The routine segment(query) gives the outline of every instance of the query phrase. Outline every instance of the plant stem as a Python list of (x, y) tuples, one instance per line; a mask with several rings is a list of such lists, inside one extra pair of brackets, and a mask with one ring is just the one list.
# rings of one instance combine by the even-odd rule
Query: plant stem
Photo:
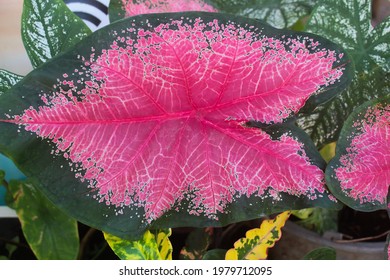
[(365, 241), (377, 239), (381, 237), (385, 236), (390, 233), (390, 230), (389, 230), (385, 232), (375, 236), (371, 236), (367, 237), (354, 239), (348, 240), (333, 240), (334, 242), (339, 243), (353, 243)]
[(81, 260), (82, 257), (84, 253), (86, 247), (89, 241), (89, 240), (97, 230), (93, 228), (90, 228), (87, 232), (83, 238), (80, 243), (80, 247), (79, 252), (77, 259)]
[(9, 184), (8, 183), (4, 178), (1, 183), (1, 185), (3, 185), (7, 190), (8, 192), (9, 188)]

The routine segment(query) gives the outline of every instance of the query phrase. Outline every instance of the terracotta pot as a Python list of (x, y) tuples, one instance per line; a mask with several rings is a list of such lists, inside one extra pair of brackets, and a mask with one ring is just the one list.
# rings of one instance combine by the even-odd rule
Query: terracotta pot
[(309, 252), (320, 247), (331, 247), (335, 249), (337, 259), (352, 260), (374, 260), (385, 259), (385, 242), (367, 242), (345, 243), (340, 243), (334, 242), (316, 233), (306, 229), (292, 222), (288, 221), (282, 231), (282, 237), (276, 244), (274, 248), (270, 249), (269, 254), (269, 259), (282, 259), (286, 260), (291, 259), (302, 259)]

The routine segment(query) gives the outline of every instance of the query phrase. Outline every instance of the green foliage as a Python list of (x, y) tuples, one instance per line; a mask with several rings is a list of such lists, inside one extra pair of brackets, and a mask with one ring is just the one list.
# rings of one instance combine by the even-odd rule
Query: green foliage
[(207, 227), (209, 228), (201, 228), (193, 230), (189, 235), (186, 240), (185, 248), (184, 246), (180, 253), (180, 259), (191, 260), (198, 260), (203, 258), (206, 252), (212, 241), (213, 232), (213, 228)]
[(223, 249), (214, 249), (207, 251), (204, 255), (202, 259), (205, 260), (224, 260), (227, 250)]
[(269, 24), (277, 28), (285, 28), (293, 26), (299, 19), (310, 14), (314, 6), (315, 0), (209, 0), (208, 2), (214, 6), (220, 11), (257, 19), (264, 20)]
[(323, 248), (318, 248), (310, 252), (306, 255), (304, 256), (304, 260), (336, 260), (336, 250), (332, 248), (328, 247), (321, 247)]
[(38, 66), (77, 43), (91, 32), (82, 20), (69, 10), (62, 0), (25, 0), (24, 3), (22, 18), (22, 37), (25, 48), (32, 64), (35, 69)]
[[(293, 215), (301, 219), (300, 221), (297, 221), (298, 224), (306, 228), (322, 234), (327, 231), (337, 231), (338, 211), (330, 209), (318, 208), (311, 208), (297, 211), (293, 211)], [(303, 212), (306, 215), (302, 215)]]
[(105, 238), (111, 248), (118, 257), (123, 260), (172, 260), (172, 246), (169, 240), (169, 236), (171, 235), (171, 229), (163, 230), (146, 231), (143, 235), (139, 240), (126, 240), (115, 236), (108, 233), (104, 233)]
[(0, 69), (0, 95), (4, 93), (17, 83), (22, 79), (22, 78), (23, 77), (18, 75), (2, 69)]
[(344, 122), (350, 113), (359, 105), (374, 98), (388, 95), (390, 91), (390, 75), (389, 71), (390, 59), (390, 17), (387, 18), (374, 29), (371, 24), (371, 0), (324, 0), (319, 3), (306, 27), (306, 31), (314, 33), (329, 39), (341, 45), (351, 56), (355, 66), (355, 76), (350, 86), (335, 98), (321, 105), (309, 116), (302, 115), (298, 120), (298, 124), (307, 131), (316, 144), (320, 147), (325, 144), (336, 141)]
[(29, 180), (25, 182), (12, 180), (9, 184), (9, 191), (12, 195), (13, 199), (13, 203), (9, 206), (15, 209), (22, 226), (23, 233), (28, 243), (38, 259), (43, 259), (47, 260), (54, 259), (76, 259), (79, 247), (79, 242), (77, 226), (77, 222), (59, 210), (38, 191), (33, 181)]

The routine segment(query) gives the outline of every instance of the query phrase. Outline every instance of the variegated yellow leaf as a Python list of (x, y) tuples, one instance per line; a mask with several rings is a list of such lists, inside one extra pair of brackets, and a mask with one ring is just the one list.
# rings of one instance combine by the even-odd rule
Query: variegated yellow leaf
[(172, 233), (172, 229), (164, 229), (162, 230), (157, 230), (151, 231), (154, 233), (159, 252), (162, 260), (172, 260), (172, 254), (173, 248), (171, 243), (169, 239), (169, 235), (170, 237)]
[(260, 228), (252, 229), (246, 232), (246, 237), (240, 239), (234, 243), (234, 248), (231, 249), (226, 253), (225, 258), (227, 260), (252, 260), (267, 259), (267, 250), (274, 246), (275, 242), (279, 240), (281, 236), (281, 229), (285, 224), (291, 213), (289, 210), (278, 215), (275, 219), (267, 220), (263, 221)]
[(153, 233), (150, 230), (145, 232), (141, 239), (133, 241), (122, 239), (113, 235), (107, 233), (103, 233), (105, 238), (111, 248), (118, 257), (123, 260), (172, 260), (172, 246), (168, 238), (171, 234), (171, 230), (169, 229), (167, 230), (154, 230)]

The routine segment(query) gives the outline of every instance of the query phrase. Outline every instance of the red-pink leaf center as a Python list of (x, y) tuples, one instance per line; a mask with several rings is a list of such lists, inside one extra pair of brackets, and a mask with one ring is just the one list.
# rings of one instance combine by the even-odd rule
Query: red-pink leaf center
[[(290, 135), (286, 134), (276, 141), (259, 129), (244, 127), (247, 120), (257, 120), (265, 123), (278, 122), (298, 111), (309, 97), (324, 87), (335, 82), (342, 75), (342, 68), (333, 69), (332, 65), (337, 59), (334, 52), (319, 48), (318, 43), (308, 38), (280, 40), (261, 35), (261, 31), (251, 27), (219, 24), (217, 20), (205, 23), (198, 19), (189, 24), (176, 20), (149, 30), (129, 28), (119, 35), (109, 48), (87, 58), (84, 69), (76, 69), (71, 73), (66, 73), (62, 82), (56, 88), (54, 94), (41, 96), (46, 106), (28, 109), (22, 116), (16, 116), (15, 121), (26, 125), (26, 129), (51, 140), (57, 145), (57, 152), (68, 158), (78, 178), (89, 182), (89, 187), (98, 190), (97, 200), (117, 207), (120, 214), (122, 207), (144, 207), (147, 221), (156, 219), (172, 208), (180, 211), (184, 201), (189, 213), (214, 218), (238, 197), (255, 195), (264, 199), (268, 197), (278, 201), (283, 193), (316, 199), (318, 194), (325, 192), (323, 172), (308, 159), (301, 143)], [(88, 82), (77, 77), (85, 71), (91, 76)]]

